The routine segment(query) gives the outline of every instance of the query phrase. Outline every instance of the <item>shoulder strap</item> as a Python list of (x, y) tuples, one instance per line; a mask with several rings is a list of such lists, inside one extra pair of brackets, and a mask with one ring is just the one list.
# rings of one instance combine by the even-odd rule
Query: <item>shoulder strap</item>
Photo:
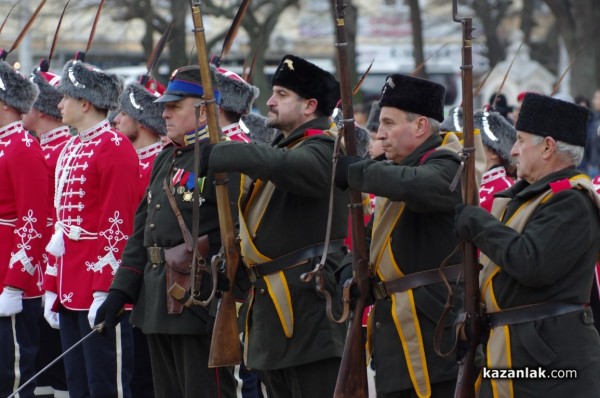
[(180, 210), (177, 205), (176, 201), (171, 191), (168, 181), (170, 173), (168, 173), (163, 182), (163, 189), (174, 212), (181, 230), (186, 247), (189, 252), (192, 252), (193, 248), (192, 243), (192, 239), (191, 234), (184, 221)]

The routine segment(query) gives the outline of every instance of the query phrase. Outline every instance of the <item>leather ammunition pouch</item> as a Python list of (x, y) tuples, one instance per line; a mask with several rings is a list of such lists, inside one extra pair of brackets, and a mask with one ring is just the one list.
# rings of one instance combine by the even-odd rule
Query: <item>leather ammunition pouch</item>
[[(192, 283), (191, 270), (193, 253), (187, 248), (185, 243), (181, 244), (171, 248), (164, 249), (165, 273), (166, 274), (167, 306), (168, 314), (180, 314), (183, 310), (183, 304), (175, 299), (167, 292), (176, 284), (182, 287), (186, 291), (190, 290)], [(197, 239), (197, 260), (196, 275), (197, 281), (196, 286), (200, 285), (200, 280), (202, 273), (208, 270), (206, 259), (209, 253), (209, 242), (208, 235), (203, 235)]]

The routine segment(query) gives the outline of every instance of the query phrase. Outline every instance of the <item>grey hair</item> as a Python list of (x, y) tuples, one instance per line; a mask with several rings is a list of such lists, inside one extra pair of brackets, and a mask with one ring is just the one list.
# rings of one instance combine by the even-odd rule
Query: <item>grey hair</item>
[[(435, 119), (430, 117), (425, 117), (428, 119), (429, 131), (431, 135), (435, 135), (439, 134), (440, 127), (440, 123), (439, 121)], [(411, 112), (406, 112), (406, 120), (410, 122), (411, 122), (415, 120), (419, 117), (423, 117), (423, 115)]]
[[(557, 154), (562, 157), (566, 161), (571, 163), (575, 166), (577, 166), (582, 162), (584, 154), (584, 147), (580, 146), (577, 146), (560, 141), (557, 140)], [(541, 143), (545, 137), (535, 135), (532, 140), (532, 145), (537, 145)]]

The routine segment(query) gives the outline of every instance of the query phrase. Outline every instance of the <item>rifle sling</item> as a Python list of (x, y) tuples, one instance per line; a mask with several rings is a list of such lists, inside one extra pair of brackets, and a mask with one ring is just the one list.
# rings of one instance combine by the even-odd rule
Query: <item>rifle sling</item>
[[(440, 269), (434, 269), (408, 274), (399, 278), (388, 281), (381, 281), (372, 283), (371, 290), (374, 296), (377, 300), (384, 299), (389, 299), (390, 294), (402, 292), (419, 287), (443, 282), (443, 281), (440, 275)], [(462, 265), (452, 265), (444, 268), (444, 273), (446, 278), (451, 281), (456, 281), (460, 276), (462, 269)]]
[[(326, 243), (324, 242), (299, 249), (268, 262), (249, 267), (247, 267), (250, 280), (254, 283), (258, 279), (268, 275), (294, 267), (298, 265), (304, 260), (322, 255)], [(344, 251), (345, 246), (343, 240), (329, 241), (328, 254), (340, 252)]]
[(553, 302), (544, 302), (540, 303), (516, 307), (503, 310), (496, 312), (485, 314), (485, 320), (488, 327), (492, 328), (505, 325), (512, 325), (535, 321), (579, 311), (586, 310), (586, 305), (580, 304)]

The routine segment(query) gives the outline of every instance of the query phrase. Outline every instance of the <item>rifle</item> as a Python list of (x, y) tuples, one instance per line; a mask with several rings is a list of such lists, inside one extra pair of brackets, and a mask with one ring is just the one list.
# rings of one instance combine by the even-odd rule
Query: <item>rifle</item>
[[(355, 397), (368, 397), (368, 385), (367, 381), (365, 341), (362, 328), (362, 317), (366, 304), (366, 299), (370, 289), (368, 257), (366, 246), (361, 191), (350, 190), (350, 209), (351, 215), (353, 252), (352, 257), (353, 280), (357, 285), (360, 295), (356, 300), (353, 317), (351, 318), (335, 389), (334, 398)], [(349, 78), (349, 66), (347, 50), (347, 36), (345, 28), (344, 0), (334, 0), (337, 12), (336, 25), (337, 40), (336, 44), (341, 97), (344, 119), (340, 121), (348, 155), (356, 155), (356, 137), (353, 112), (352, 93)]]
[[(212, 367), (231, 366), (241, 363), (241, 351), (237, 321), (236, 302), (231, 288), (228, 292), (223, 292), (217, 312), (212, 336), (208, 366)], [(191, 5), (197, 54), (204, 94), (203, 101), (206, 107), (209, 139), (213, 145), (220, 141), (221, 132), (218, 122), (212, 85), (211, 74), (207, 52), (200, 6), (201, 0), (191, 0)], [(215, 184), (221, 240), (224, 250), (227, 277), (233, 283), (235, 278), (240, 257), (239, 250), (235, 240), (235, 236), (227, 188), (227, 174), (222, 172), (215, 174)]]
[[(482, 310), (480, 301), (479, 280), (479, 267), (476, 246), (471, 242), (463, 242), (463, 269), (465, 281), (464, 294), (464, 307), (463, 312), (459, 317), (457, 327), (459, 331), (460, 344), (467, 350), (459, 360), (459, 370), (455, 394), (455, 398), (475, 398), (475, 387), (476, 372), (474, 364), (475, 356), (481, 338), (482, 324)], [(463, 41), (462, 46), (462, 73), (463, 113), (464, 153), (472, 155), (467, 157), (463, 178), (465, 178), (465, 204), (474, 205), (478, 204), (475, 170), (473, 119), (472, 42), (472, 18), (457, 18), (457, 0), (453, 0), (453, 20), (462, 24)]]

